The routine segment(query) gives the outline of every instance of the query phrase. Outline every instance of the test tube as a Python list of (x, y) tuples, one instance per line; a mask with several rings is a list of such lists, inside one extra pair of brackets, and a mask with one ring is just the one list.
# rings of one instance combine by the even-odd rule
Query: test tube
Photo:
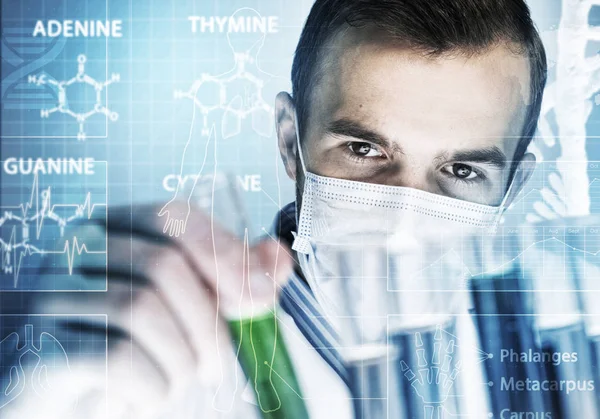
[(489, 354), (491, 359), (484, 363), (487, 377), (493, 417), (501, 417), (501, 412), (545, 412), (550, 400), (542, 391), (521, 391), (515, 388), (513, 382), (524, 383), (528, 380), (539, 382), (545, 380), (545, 372), (540, 364), (505, 361), (506, 350), (512, 354), (541, 352), (541, 346), (535, 332), (533, 312), (527, 285), (517, 265), (506, 271), (493, 274), (474, 277), (471, 281), (472, 296), (474, 307), (474, 317), (478, 332), (482, 350)]
[(443, 262), (444, 266), (426, 275), (416, 276), (423, 266), (423, 260), (411, 250), (391, 249), (384, 245), (362, 244), (340, 246), (335, 270), (341, 272), (337, 282), (330, 287), (337, 316), (336, 322), (341, 336), (341, 352), (349, 371), (349, 386), (352, 393), (356, 419), (391, 417), (401, 419), (442, 419), (447, 413), (460, 414), (456, 394), (459, 361), (453, 315), (457, 311), (455, 294), (451, 290), (461, 281), (452, 278), (460, 273), (455, 267)]
[[(249, 313), (240, 318), (231, 316), (227, 319), (231, 336), (237, 350), (238, 360), (253, 389), (260, 416), (264, 419), (308, 419), (308, 413), (297, 378), (276, 318), (277, 306), (275, 303), (271, 310), (263, 310), (259, 313)], [(250, 237), (249, 232), (249, 224), (235, 177), (229, 174), (216, 173), (206, 187), (194, 189), (193, 196), (196, 204), (214, 218), (216, 222), (236, 235), (243, 241), (244, 247), (248, 249)], [(250, 262), (239, 260), (240, 264)]]
[(496, 357), (486, 367), (488, 377), (494, 385), (490, 389), (494, 416), (503, 412), (525, 412), (548, 415), (554, 418), (598, 417), (594, 393), (585, 388), (592, 379), (591, 356), (580, 311), (581, 300), (570, 256), (565, 219), (541, 224), (506, 227), (495, 238), (489, 238), (480, 247), (484, 273), (472, 279), (473, 299), (482, 348)]
[(522, 226), (525, 249), (522, 260), (523, 271), (531, 278), (534, 289), (534, 300), (537, 314), (536, 325), (540, 335), (542, 349), (547, 361), (543, 363), (550, 383), (558, 383), (558, 389), (549, 392), (555, 417), (567, 418), (578, 417), (599, 418), (595, 394), (591, 352), (582, 314), (582, 297), (580, 279), (577, 274), (579, 262), (574, 258), (575, 250), (573, 243), (578, 241), (578, 234), (571, 228), (580, 224), (583, 220), (567, 218), (541, 224)]
[(545, 379), (545, 372), (540, 364), (515, 362), (506, 358), (507, 353), (516, 354), (542, 351), (535, 329), (534, 311), (531, 295), (532, 286), (530, 281), (521, 271), (518, 256), (522, 248), (518, 229), (503, 227), (494, 233), (473, 238), (473, 266), (477, 266), (476, 275), (469, 280), (472, 297), (472, 312), (479, 337), (480, 348), (490, 357), (484, 364), (491, 410), (490, 417), (498, 417), (507, 412), (544, 412), (549, 399), (543, 392), (523, 391), (514, 387), (514, 383), (523, 383), (529, 380), (540, 382)]
[[(597, 403), (596, 412), (600, 412), (600, 386), (596, 385), (600, 382), (600, 308), (597, 303), (600, 292), (600, 257), (598, 253), (598, 247), (600, 243), (600, 217), (596, 215), (579, 217), (572, 217), (564, 220), (563, 225), (564, 229), (565, 255), (575, 288), (575, 292), (585, 327), (576, 329), (574, 339), (577, 343), (576, 348), (586, 345), (579, 340), (586, 335), (590, 350), (587, 356), (584, 351), (583, 356), (590, 359), (584, 359), (580, 366), (588, 365), (594, 382)], [(588, 370), (580, 376), (590, 379)]]
[(308, 418), (307, 410), (301, 395), (301, 389), (295, 374), (292, 362), (280, 333), (276, 318), (269, 312), (260, 316), (233, 320), (229, 320), (229, 327), (232, 338), (239, 350), (238, 359), (254, 390), (261, 417), (267, 419), (283, 419)]
[[(394, 369), (400, 378), (395, 393), (399, 399), (403, 397), (408, 418), (423, 419), (441, 419), (451, 415), (460, 415), (457, 394), (459, 380), (460, 362), (456, 336), (456, 314), (460, 309), (460, 292), (459, 287), (462, 281), (461, 267), (455, 264), (454, 258), (439, 258), (435, 250), (437, 243), (433, 243), (429, 247), (425, 241), (422, 247), (393, 252), (390, 256), (389, 286), (394, 307), (394, 316), (390, 317), (390, 340), (400, 353)], [(440, 255), (444, 251), (438, 250)]]
[(331, 292), (334, 321), (337, 326), (340, 337), (340, 351), (348, 370), (348, 383), (351, 394), (356, 419), (372, 419), (385, 417), (404, 418), (404, 405), (395, 398), (388, 398), (390, 382), (396, 382), (397, 378), (393, 368), (397, 355), (393, 347), (389, 346), (387, 340), (387, 315), (389, 307), (389, 297), (387, 289), (387, 253), (385, 248), (380, 246), (372, 246), (361, 244), (339, 246), (336, 251), (337, 266), (333, 269), (339, 272), (339, 277), (331, 287), (336, 287), (337, 292)]

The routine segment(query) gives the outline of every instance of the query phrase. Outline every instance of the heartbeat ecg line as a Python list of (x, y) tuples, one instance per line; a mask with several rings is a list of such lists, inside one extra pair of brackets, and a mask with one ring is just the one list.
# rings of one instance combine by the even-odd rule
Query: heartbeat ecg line
[[(600, 249), (595, 251), (590, 251), (572, 246), (567, 242), (562, 240), (554, 236), (535, 241), (530, 243), (510, 259), (502, 262), (491, 268), (475, 272), (465, 263), (462, 256), (453, 248), (451, 248), (436, 259), (430, 263), (412, 273), (409, 279), (411, 282), (417, 280), (430, 269), (434, 268), (441, 263), (448, 257), (458, 260), (461, 265), (461, 269), (468, 277), (466, 279), (484, 275), (491, 275), (495, 273), (502, 273), (506, 267), (511, 265), (520, 258), (524, 256), (527, 251), (539, 245), (544, 245), (548, 242), (554, 242), (564, 247), (565, 251), (570, 250), (587, 256), (596, 257), (600, 255)], [(401, 291), (388, 287), (388, 292), (396, 292)], [(566, 259), (565, 266), (569, 263)], [(446, 290), (455, 291), (449, 288)], [(438, 291), (436, 290), (427, 290), (430, 291)]]
[[(91, 219), (98, 208), (102, 208), (106, 211), (107, 203), (93, 203), (91, 191), (86, 193), (82, 203), (52, 203), (52, 187), (49, 186), (40, 190), (40, 180), (37, 172), (34, 176), (28, 201), (12, 206), (0, 206), (0, 229), (10, 222), (18, 223), (10, 228), (10, 234), (8, 239), (0, 238), (0, 273), (13, 276), (13, 287), (17, 288), (20, 274), (23, 263), (26, 257), (36, 255), (65, 255), (69, 274), (72, 275), (75, 256), (79, 256), (84, 253), (89, 254), (107, 254), (106, 247), (101, 250), (90, 250), (83, 239), (75, 236), (65, 241), (62, 249), (45, 249), (39, 244), (30, 242), (29, 229), (35, 226), (34, 241), (43, 240), (43, 227), (51, 222), (59, 228), (59, 234), (60, 238), (64, 237), (66, 227), (80, 220)], [(21, 225), (21, 237), (18, 239), (18, 229)]]
[[(542, 193), (542, 189), (550, 187), (552, 186), (544, 186), (540, 188), (532, 188), (522, 195), (517, 197), (512, 204), (513, 207), (517, 205), (518, 203), (523, 202), (530, 196), (537, 192), (538, 193)], [(563, 194), (559, 194), (555, 192), (550, 192), (551, 195), (562, 200), (564, 200), (568, 197), (568, 193)], [(590, 181), (587, 187), (590, 188), (596, 183), (600, 181), (600, 178), (595, 178)]]

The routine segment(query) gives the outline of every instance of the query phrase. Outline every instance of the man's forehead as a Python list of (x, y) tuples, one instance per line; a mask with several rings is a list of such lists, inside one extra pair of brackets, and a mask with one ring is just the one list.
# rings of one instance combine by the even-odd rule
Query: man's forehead
[[(435, 56), (428, 56), (392, 40), (385, 41), (373, 32), (352, 29), (342, 33), (330, 41), (321, 65), (322, 76), (313, 91), (311, 112), (313, 122), (319, 122), (322, 127), (335, 118), (351, 117), (367, 124), (389, 125), (400, 120), (406, 130), (424, 130), (444, 127), (450, 129), (468, 123), (469, 132), (474, 135), (520, 136), (530, 96), (530, 71), (528, 58), (515, 54), (513, 49), (501, 44), (476, 54), (448, 53)], [(457, 132), (459, 136), (465, 133)]]

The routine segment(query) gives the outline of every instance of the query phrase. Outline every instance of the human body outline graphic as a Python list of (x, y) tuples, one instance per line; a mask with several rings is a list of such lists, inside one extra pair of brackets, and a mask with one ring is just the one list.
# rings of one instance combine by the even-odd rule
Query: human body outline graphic
[[(253, 64), (255, 71), (271, 80), (279, 77), (260, 69), (258, 57), (264, 43), (266, 36), (265, 32), (260, 32), (259, 37), (248, 46), (242, 47), (243, 51), (236, 50), (231, 37), (232, 32), (227, 32), (228, 44), (233, 53), (235, 63), (231, 69), (217, 76), (202, 74), (201, 78), (193, 83), (189, 91), (176, 93), (175, 97), (184, 97), (192, 100), (192, 115), (188, 137), (183, 149), (178, 180), (173, 196), (158, 212), (158, 217), (165, 217), (163, 232), (173, 237), (178, 237), (185, 233), (187, 222), (191, 209), (191, 202), (194, 190), (203, 171), (206, 161), (210, 140), (216, 141), (216, 131), (217, 121), (209, 121), (208, 115), (213, 111), (219, 110), (224, 112), (220, 119), (221, 131), (221, 139), (224, 140), (238, 134), (241, 129), (241, 121), (249, 116), (253, 118), (253, 130), (263, 137), (270, 138), (273, 132), (274, 120), (274, 110), (272, 106), (267, 104), (262, 96), (262, 88), (265, 83), (253, 73), (247, 70), (247, 64)], [(239, 78), (252, 82), (257, 86), (255, 107), (244, 109), (245, 98), (237, 94), (230, 101), (225, 102), (222, 87), (219, 92), (219, 105), (213, 106), (205, 106), (197, 98), (198, 90), (204, 82), (215, 82), (221, 86)], [(194, 154), (189, 148), (200, 147), (201, 141), (191, 142), (199, 110), (203, 117), (201, 134), (201, 138), (206, 138), (204, 157), (190, 190), (185, 192), (181, 181), (186, 163), (186, 159), (191, 160), (190, 156)], [(262, 17), (258, 11), (249, 7), (244, 7), (236, 10), (229, 18), (233, 18), (239, 13), (250, 12)], [(268, 116), (268, 128), (262, 129), (259, 124), (260, 118), (256, 114), (256, 110)], [(229, 131), (229, 122), (232, 117), (236, 125), (237, 131)], [(177, 204), (184, 200), (188, 203), (185, 207)]]

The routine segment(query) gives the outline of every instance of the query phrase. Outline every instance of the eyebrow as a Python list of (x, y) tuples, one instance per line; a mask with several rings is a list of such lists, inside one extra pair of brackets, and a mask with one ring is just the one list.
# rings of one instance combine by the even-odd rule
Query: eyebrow
[(327, 125), (327, 131), (335, 135), (355, 138), (367, 142), (386, 148), (400, 154), (404, 154), (400, 145), (390, 140), (383, 135), (371, 129), (364, 126), (358, 122), (343, 118), (342, 119), (336, 120)]
[[(454, 152), (449, 160), (485, 163), (490, 164), (500, 169), (505, 169), (507, 162), (507, 157), (498, 147), (494, 146), (487, 148)], [(435, 159), (437, 160), (445, 160), (444, 155), (442, 154)]]

